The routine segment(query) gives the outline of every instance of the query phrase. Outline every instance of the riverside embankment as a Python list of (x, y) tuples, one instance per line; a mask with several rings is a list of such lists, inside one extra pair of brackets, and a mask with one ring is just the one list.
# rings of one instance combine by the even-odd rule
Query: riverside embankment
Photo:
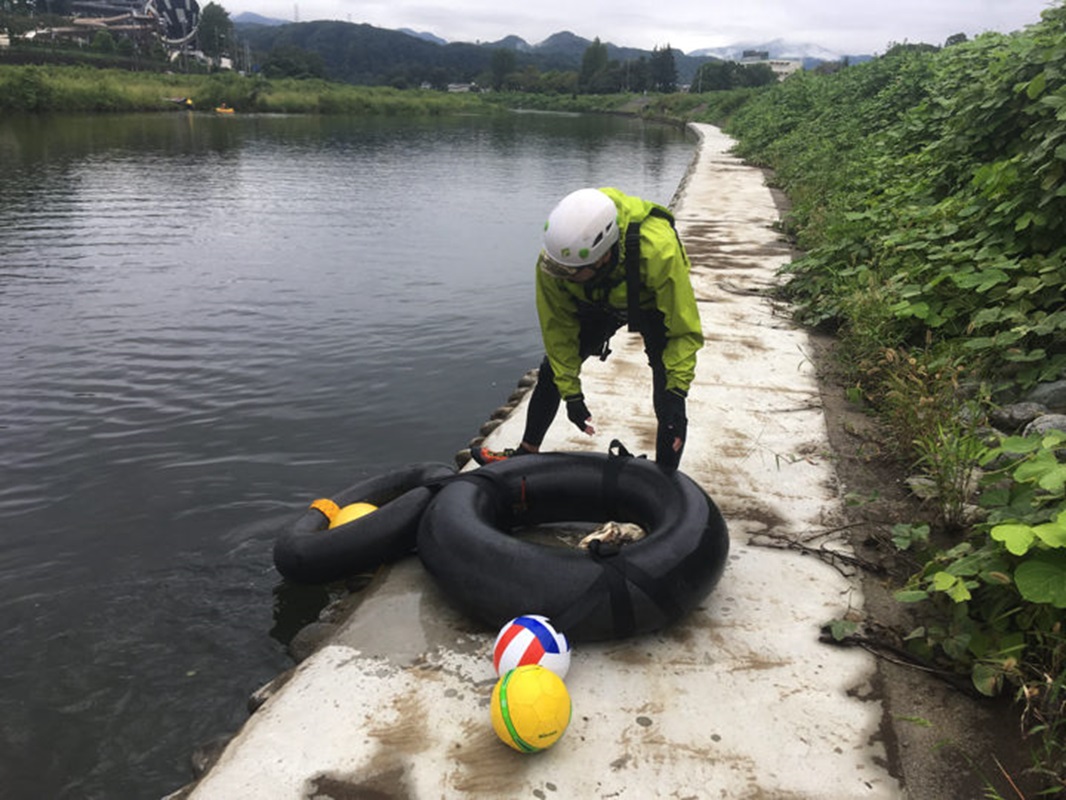
[[(380, 571), (353, 610), (317, 650), (261, 694), (266, 698), (200, 781), (172, 796), (193, 798), (494, 797), (950, 798), (966, 796), (928, 782), (935, 769), (907, 773), (901, 718), (923, 713), (900, 698), (889, 712), (881, 674), (872, 654), (820, 644), (821, 626), (865, 606), (860, 576), (790, 549), (763, 545), (792, 540), (846, 553), (842, 501), (808, 337), (769, 296), (778, 270), (792, 254), (774, 227), (779, 214), (762, 173), (729, 155), (730, 140), (713, 127), (699, 125), (699, 151), (673, 203), (679, 230), (689, 249), (706, 338), (689, 402), (690, 434), (682, 469), (711, 494), (728, 522), (733, 546), (722, 582), (696, 611), (668, 630), (632, 639), (576, 647), (567, 681), (574, 708), (572, 723), (559, 745), (536, 756), (522, 756), (499, 743), (489, 726), (489, 696), (495, 680), (489, 652), (496, 632), (481, 629), (455, 611), (414, 556)], [(582, 437), (560, 414), (545, 440), (546, 449), (605, 451), (615, 437), (639, 454), (654, 449), (649, 374), (638, 338), (619, 332), (608, 362), (588, 361), (583, 383), (599, 433)], [(527, 395), (485, 440), (492, 446), (514, 445), (522, 432)]]

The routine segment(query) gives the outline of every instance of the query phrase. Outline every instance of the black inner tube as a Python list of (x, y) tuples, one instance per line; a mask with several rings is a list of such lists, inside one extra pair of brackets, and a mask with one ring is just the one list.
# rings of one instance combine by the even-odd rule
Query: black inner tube
[(374, 569), (411, 552), (415, 547), (419, 520), (433, 498), (434, 490), (430, 485), (454, 475), (454, 468), (447, 465), (429, 462), (408, 465), (357, 483), (330, 498), (340, 507), (356, 502), (369, 502), (379, 507), (370, 514), (329, 530), (329, 521), (322, 512), (309, 507), (276, 541), (273, 552), (275, 567), (284, 577), (297, 583), (322, 584)]
[[(666, 474), (651, 462), (626, 456), (585, 453), (554, 453), (519, 457), (483, 467), (445, 486), (424, 514), (418, 536), (419, 557), (447, 594), (468, 613), (493, 628), (522, 613), (544, 614), (574, 641), (615, 639), (660, 629), (687, 614), (714, 588), (725, 566), (729, 545), (726, 525), (714, 503), (698, 485), (682, 473)], [(515, 528), (554, 522), (604, 522), (609, 520), (635, 522), (649, 532), (645, 539), (619, 547), (593, 548), (589, 551), (541, 545), (509, 535)]]

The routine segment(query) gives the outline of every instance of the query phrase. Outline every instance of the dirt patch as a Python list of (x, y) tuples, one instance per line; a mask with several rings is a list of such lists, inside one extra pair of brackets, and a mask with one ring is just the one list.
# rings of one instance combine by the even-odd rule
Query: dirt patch
[(1033, 764), (1019, 730), (1019, 712), (1009, 699), (988, 700), (971, 693), (966, 676), (938, 675), (907, 663), (901, 636), (920, 623), (893, 598), (893, 592), (919, 567), (891, 543), (891, 527), (898, 522), (926, 522), (933, 513), (906, 489), (907, 467), (891, 457), (890, 438), (876, 420), (846, 400), (844, 383), (834, 357), (836, 342), (830, 336), (812, 335), (812, 360), (816, 367), (834, 461), (845, 502), (845, 512), (855, 554), (870, 565), (862, 571), (865, 602), (860, 617), (866, 630), (883, 644), (900, 648), (898, 656), (887, 649), (879, 653), (874, 692), (883, 699), (884, 715), (881, 733), (889, 754), (891, 771), (903, 782), (907, 797), (916, 800), (967, 800), (985, 797), (1035, 798), (1042, 786), (1024, 772)]

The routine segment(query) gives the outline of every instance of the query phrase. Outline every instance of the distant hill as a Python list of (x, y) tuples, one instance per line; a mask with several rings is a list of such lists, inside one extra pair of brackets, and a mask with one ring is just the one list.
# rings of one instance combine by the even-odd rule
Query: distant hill
[(535, 48), (531, 45), (521, 38), (515, 35), (510, 35), (501, 40), (487, 43), (480, 43), (483, 47), (509, 49), (524, 52), (530, 52)]
[(434, 43), (440, 45), (444, 45), (448, 43), (447, 40), (441, 38), (429, 32), (419, 32), (406, 28), (399, 28), (399, 32), (404, 33), (410, 36)]
[(537, 45), (536, 49), (546, 52), (551, 52), (570, 57), (580, 61), (586, 49), (592, 42), (569, 31), (562, 31), (552, 35)]
[[(678, 67), (678, 78), (683, 83), (687, 83), (701, 64), (708, 60), (739, 61), (746, 49), (770, 53), (770, 58), (802, 60), (807, 69), (822, 63), (846, 60), (853, 64), (871, 60), (874, 55), (841, 53), (815, 44), (791, 42), (783, 38), (776, 38), (769, 42), (743, 42), (722, 47), (707, 47), (685, 53), (674, 49), (674, 59)], [(396, 31), (364, 26), (385, 33), (401, 33), (438, 46), (468, 45), (492, 50), (501, 48), (522, 53), (549, 55), (551, 61), (558, 59), (569, 70), (581, 65), (581, 57), (592, 41), (569, 31), (554, 33), (542, 42), (532, 45), (520, 36), (514, 35), (506, 36), (496, 42), (450, 42), (433, 33), (402, 28)], [(243, 12), (232, 19), (236, 26), (254, 25), (274, 28), (301, 23)], [(608, 58), (617, 61), (634, 61), (642, 57), (650, 57), (650, 51), (632, 47), (621, 47), (607, 42)], [(317, 20), (321, 23), (333, 20)]]
[(231, 21), (236, 25), (239, 24), (271, 26), (276, 26), (289, 24), (289, 21), (269, 18), (250, 12), (243, 12), (233, 17)]
[[(593, 42), (566, 30), (552, 35), (537, 45), (525, 45), (534, 52), (556, 55), (570, 61), (579, 67), (585, 51)], [(710, 59), (706, 56), (691, 56), (671, 47), (681, 82), (686, 83), (691, 79), (699, 65)], [(621, 47), (609, 42), (605, 42), (609, 59), (623, 62), (636, 60), (642, 57), (649, 58), (653, 52), (635, 48)], [(517, 37), (509, 37), (520, 42), (525, 43)]]
[[(515, 51), (518, 69), (530, 64), (541, 71), (580, 69), (582, 58), (591, 41), (565, 31), (553, 35), (537, 45), (531, 45), (517, 36), (510, 36), (498, 42), (476, 44), (457, 42), (448, 43), (426, 34), (378, 28), (370, 25), (335, 21), (287, 23), (248, 21), (243, 13), (233, 20), (236, 32), (261, 58), (275, 47), (293, 46), (319, 54), (330, 79), (357, 84), (384, 84), (400, 79), (408, 81), (439, 80), (443, 74), (448, 82), (468, 82), (490, 68), (493, 51), (503, 48)], [(714, 58), (707, 56), (689, 56), (675, 49), (673, 53), (680, 84), (690, 83), (699, 65)], [(652, 52), (605, 43), (610, 60), (627, 61), (652, 57)]]
[(354, 84), (377, 85), (399, 81), (466, 82), (489, 67), (492, 51), (472, 44), (440, 44), (400, 31), (377, 28), (371, 25), (332, 21), (316, 21), (303, 23), (291, 23), (272, 27), (235, 22), (234, 28), (239, 38), (247, 42), (259, 60), (275, 48), (294, 47), (318, 54), (330, 79)]

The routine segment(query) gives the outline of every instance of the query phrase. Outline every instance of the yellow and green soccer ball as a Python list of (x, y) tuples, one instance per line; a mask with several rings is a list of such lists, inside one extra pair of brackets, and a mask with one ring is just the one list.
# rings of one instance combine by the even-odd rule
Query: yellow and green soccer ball
[(571, 715), (571, 703), (568, 691), (562, 679), (546, 667), (531, 664), (518, 667), (499, 678), (492, 692), (491, 705), (491, 718), (494, 731), (505, 744), (523, 753), (537, 752), (549, 748), (562, 737), (569, 723)]

